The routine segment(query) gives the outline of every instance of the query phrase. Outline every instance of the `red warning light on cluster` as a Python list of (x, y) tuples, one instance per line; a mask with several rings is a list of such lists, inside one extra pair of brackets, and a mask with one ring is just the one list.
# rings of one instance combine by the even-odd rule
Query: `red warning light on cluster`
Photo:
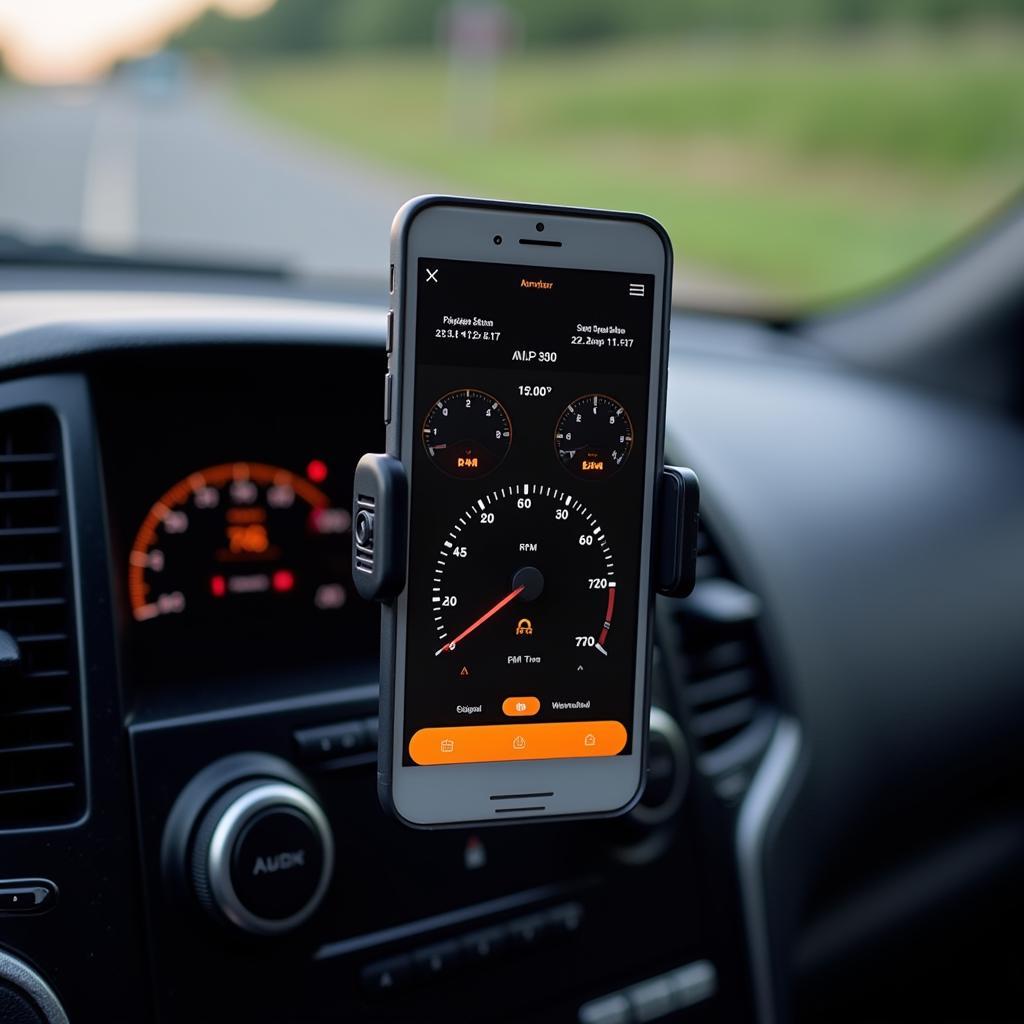
[(227, 591), (226, 578), (221, 575), (214, 575), (210, 581), (210, 588), (212, 596), (217, 598), (224, 597)]
[(309, 480), (316, 484), (324, 483), (328, 475), (328, 467), (326, 463), (319, 459), (313, 459), (308, 464), (306, 468), (306, 474)]
[(284, 569), (279, 569), (274, 572), (272, 579), (272, 586), (275, 591), (281, 593), (285, 593), (290, 591), (294, 588), (295, 582), (294, 574), (290, 570)]

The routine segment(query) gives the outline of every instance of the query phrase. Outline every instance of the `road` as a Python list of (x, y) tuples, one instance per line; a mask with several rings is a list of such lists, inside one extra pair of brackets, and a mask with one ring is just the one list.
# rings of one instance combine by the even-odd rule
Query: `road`
[(396, 209), (409, 196), (438, 187), (384, 173), (369, 164), (317, 148), (314, 144), (258, 121), (235, 107), (220, 91), (188, 86), (175, 95), (155, 98), (123, 84), (88, 89), (0, 90), (0, 230), (14, 230), (34, 238), (67, 240), (98, 249), (286, 266), (310, 274), (381, 279), (385, 272), (390, 223)]
[[(168, 96), (155, 96), (128, 82), (79, 89), (0, 88), (0, 233), (10, 229), (34, 239), (69, 241), (97, 250), (286, 268), (309, 276), (344, 277), (375, 286), (385, 279), (390, 224), (396, 209), (412, 195), (452, 190), (446, 181), (385, 171), (366, 160), (326, 148), (239, 108), (224, 91), (194, 78)], [(748, 286), (676, 261), (673, 297), (696, 308), (771, 309), (770, 299)]]

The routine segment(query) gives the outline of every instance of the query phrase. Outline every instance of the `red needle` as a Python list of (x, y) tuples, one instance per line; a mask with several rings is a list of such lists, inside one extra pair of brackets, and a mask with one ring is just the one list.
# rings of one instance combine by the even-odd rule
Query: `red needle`
[(502, 599), (451, 641), (447, 643), (434, 653), (436, 657), (446, 650), (452, 650), (461, 641), (512, 601), (525, 589), (525, 585), (520, 585)]

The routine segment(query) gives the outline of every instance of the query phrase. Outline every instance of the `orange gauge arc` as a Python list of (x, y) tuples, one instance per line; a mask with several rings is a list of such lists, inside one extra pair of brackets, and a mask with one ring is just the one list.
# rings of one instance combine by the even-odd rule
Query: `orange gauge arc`
[(172, 510), (182, 505), (202, 487), (220, 488), (235, 480), (248, 480), (259, 486), (288, 486), (301, 498), (314, 508), (321, 509), (329, 506), (330, 500), (322, 490), (289, 470), (268, 464), (240, 461), (211, 466), (192, 473), (176, 483), (159, 497), (150, 509), (139, 528), (131, 548), (129, 558), (128, 593), (133, 615), (138, 619), (146, 618), (148, 584), (144, 580), (144, 571), (148, 563), (148, 553), (156, 541), (158, 528)]

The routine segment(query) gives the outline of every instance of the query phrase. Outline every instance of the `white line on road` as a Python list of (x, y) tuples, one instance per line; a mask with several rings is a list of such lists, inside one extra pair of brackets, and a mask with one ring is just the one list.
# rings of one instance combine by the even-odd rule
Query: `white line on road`
[(118, 251), (132, 250), (137, 246), (138, 228), (136, 122), (134, 114), (122, 103), (110, 98), (100, 100), (85, 169), (80, 232), (82, 244), (87, 248)]

